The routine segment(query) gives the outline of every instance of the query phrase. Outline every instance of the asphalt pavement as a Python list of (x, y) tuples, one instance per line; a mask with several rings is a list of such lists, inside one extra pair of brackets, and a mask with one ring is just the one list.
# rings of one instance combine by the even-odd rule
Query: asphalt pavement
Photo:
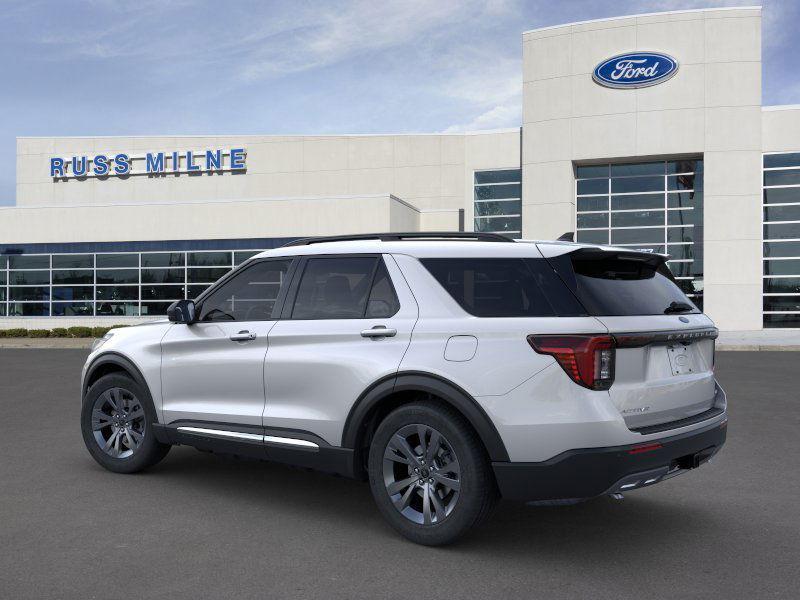
[(486, 524), (463, 542), (447, 548), (421, 548), (397, 536), (379, 517), (366, 484), (274, 464), (221, 458), (184, 447), (175, 447), (160, 465), (141, 475), (118, 475), (103, 470), (85, 451), (79, 429), (78, 378), (87, 350), (0, 349), (0, 598), (168, 598), (172, 599), (231, 598), (428, 598), (589, 598), (593, 599), (654, 598), (800, 598), (800, 391), (800, 352), (719, 352), (717, 373), (729, 397), (730, 419), (727, 445), (711, 464), (670, 481), (626, 495), (621, 502), (605, 497), (571, 507), (534, 507), (503, 501)]

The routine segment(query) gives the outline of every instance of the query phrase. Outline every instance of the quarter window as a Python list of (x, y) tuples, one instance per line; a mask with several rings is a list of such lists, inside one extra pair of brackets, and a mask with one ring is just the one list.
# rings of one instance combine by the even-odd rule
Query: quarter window
[(399, 302), (384, 262), (380, 260), (375, 276), (367, 306), (366, 315), (367, 318), (387, 318), (392, 316), (397, 313), (400, 307)]

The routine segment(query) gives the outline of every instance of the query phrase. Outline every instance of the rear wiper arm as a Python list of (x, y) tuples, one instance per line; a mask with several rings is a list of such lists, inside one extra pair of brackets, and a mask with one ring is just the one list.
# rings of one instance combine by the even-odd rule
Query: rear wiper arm
[(664, 311), (664, 314), (669, 314), (694, 310), (694, 307), (686, 303), (673, 301)]

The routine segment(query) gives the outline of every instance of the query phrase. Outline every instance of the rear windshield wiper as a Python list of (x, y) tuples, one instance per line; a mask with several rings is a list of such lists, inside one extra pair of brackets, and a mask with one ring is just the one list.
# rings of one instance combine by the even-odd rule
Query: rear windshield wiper
[(664, 311), (664, 314), (669, 314), (681, 312), (685, 312), (694, 310), (694, 307), (686, 303), (673, 301)]

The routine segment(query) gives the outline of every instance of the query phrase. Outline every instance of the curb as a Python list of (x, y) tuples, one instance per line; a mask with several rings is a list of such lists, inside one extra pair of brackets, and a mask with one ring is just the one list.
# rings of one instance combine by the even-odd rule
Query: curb
[(89, 349), (95, 340), (94, 338), (0, 338), (0, 349)]
[(726, 344), (720, 344), (716, 346), (716, 351), (800, 351), (800, 345), (759, 344), (742, 344), (738, 345)]

